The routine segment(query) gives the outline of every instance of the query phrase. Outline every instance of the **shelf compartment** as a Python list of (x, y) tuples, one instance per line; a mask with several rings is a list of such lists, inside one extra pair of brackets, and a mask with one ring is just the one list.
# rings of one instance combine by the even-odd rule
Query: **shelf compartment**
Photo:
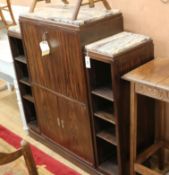
[(117, 147), (106, 142), (98, 138), (97, 139), (97, 154), (98, 152), (97, 161), (97, 165), (98, 169), (105, 173), (106, 174), (115, 175), (119, 173), (117, 173), (118, 171), (117, 151)]
[(20, 88), (21, 96), (25, 99), (33, 103), (34, 103), (34, 100), (32, 96), (32, 91), (31, 87), (24, 84), (20, 84)]
[(19, 82), (28, 86), (31, 86), (30, 82), (28, 77), (24, 77), (20, 79)]
[(14, 58), (14, 59), (19, 62), (26, 64), (27, 64), (27, 63), (26, 59), (24, 55), (21, 55)]
[(38, 126), (37, 121), (30, 121), (28, 124), (30, 130), (32, 130), (38, 133), (40, 133), (40, 130)]
[(107, 142), (113, 145), (117, 146), (117, 141), (116, 137), (114, 133), (114, 130), (111, 128), (107, 129), (106, 129), (99, 131), (96, 135), (97, 137), (101, 139), (106, 141)]
[(24, 55), (24, 50), (23, 46), (22, 39), (17, 38), (13, 37), (9, 37), (9, 39), (11, 47), (13, 58), (15, 58), (21, 55)]
[(101, 119), (111, 123), (114, 124), (116, 124), (115, 117), (112, 113), (112, 111), (111, 110), (107, 110), (103, 111), (105, 110), (101, 110), (96, 112), (95, 111), (94, 116), (95, 116)]
[(105, 161), (99, 165), (99, 169), (102, 171), (103, 171), (108, 174), (111, 175), (117, 175), (118, 173), (118, 166), (117, 161), (116, 161), (112, 159), (109, 159)]
[(106, 87), (100, 87), (96, 89), (92, 90), (91, 94), (92, 92), (92, 94), (103, 98), (113, 102), (114, 100), (113, 93), (111, 87), (107, 86), (108, 87), (104, 86)]
[(112, 88), (112, 83), (111, 74), (112, 76), (111, 69), (111, 64), (106, 63), (99, 61), (91, 59), (91, 69), (89, 69), (89, 79), (90, 83), (89, 81), (92, 90), (99, 88), (103, 86), (109, 85), (111, 90)]
[(94, 118), (95, 124), (96, 137), (112, 145), (117, 146), (116, 130), (116, 129), (115, 125), (114, 125), (103, 120), (99, 118)]
[(97, 96), (93, 96), (92, 100), (93, 102), (93, 110), (94, 116), (103, 120), (110, 123), (115, 125), (116, 124), (114, 112), (114, 103), (110, 101)]
[(30, 102), (34, 103), (34, 99), (32, 95), (28, 94), (27, 94), (23, 95), (23, 97), (24, 99), (29, 101)]
[(14, 64), (15, 64), (15, 68), (18, 80), (19, 80), (25, 77), (30, 77), (28, 76), (28, 72), (27, 65), (25, 64), (20, 63), (22, 62), (15, 61)]
[(36, 115), (35, 107), (33, 103), (23, 98), (23, 105), (25, 113), (26, 120), (28, 124), (31, 123), (33, 124), (34, 122), (34, 127), (36, 123), (37, 125), (36, 120), (37, 120)]

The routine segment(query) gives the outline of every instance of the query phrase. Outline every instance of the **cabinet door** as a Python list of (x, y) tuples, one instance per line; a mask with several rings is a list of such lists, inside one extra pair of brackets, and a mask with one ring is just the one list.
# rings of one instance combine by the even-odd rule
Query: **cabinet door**
[[(89, 114), (88, 114), (86, 106), (76, 101), (71, 100), (63, 97), (64, 96), (59, 96), (48, 91), (34, 86), (34, 92), (36, 105), (38, 110), (39, 123), (41, 131), (44, 134), (55, 142), (61, 145), (92, 164), (94, 163), (94, 156), (92, 142), (92, 135), (90, 125)], [(58, 126), (58, 118), (60, 123)]]
[(89, 115), (87, 110), (86, 105), (85, 105), (60, 98), (60, 105), (65, 107), (61, 107), (61, 125), (63, 137), (63, 140), (62, 145), (70, 150), (87, 161), (93, 163), (94, 161), (92, 143), (92, 136), (90, 124)]
[(59, 104), (58, 103), (57, 97), (53, 95), (49, 95), (48, 91), (42, 90), (41, 88), (34, 86), (33, 88), (33, 92), (35, 99), (36, 111), (37, 109), (38, 124), (40, 128), (42, 134), (46, 136), (54, 141), (59, 144), (63, 143), (62, 142), (62, 137), (60, 125), (59, 110), (57, 109)]
[[(50, 26), (50, 24), (44, 23), (46, 24), (38, 23), (31, 23), (27, 21), (21, 21), (21, 25), (23, 36), (24, 43), (26, 47), (26, 51), (28, 59), (28, 63), (32, 80), (32, 83), (41, 85), (69, 97), (85, 103), (87, 102), (86, 93), (85, 78), (83, 58), (82, 59), (82, 54), (79, 37), (78, 33), (73, 31), (67, 31), (56, 26)], [(50, 55), (41, 57), (41, 52), (39, 44), (44, 39), (48, 41), (50, 48)]]

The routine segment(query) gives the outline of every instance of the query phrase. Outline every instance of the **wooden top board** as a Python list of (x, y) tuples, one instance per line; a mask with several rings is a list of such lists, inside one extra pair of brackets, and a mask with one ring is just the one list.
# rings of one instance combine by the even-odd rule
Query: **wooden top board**
[(146, 85), (155, 87), (161, 89), (169, 91), (169, 58), (157, 58), (141, 66), (126, 74), (122, 77), (124, 79), (132, 82), (139, 83)]

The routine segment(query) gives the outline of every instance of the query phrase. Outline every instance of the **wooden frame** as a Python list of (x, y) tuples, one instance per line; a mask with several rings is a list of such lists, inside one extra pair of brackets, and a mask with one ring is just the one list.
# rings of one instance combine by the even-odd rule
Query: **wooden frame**
[[(1, 28), (8, 28), (9, 26), (16, 25), (16, 23), (12, 10), (10, 0), (6, 0), (7, 4), (3, 6), (0, 6), (0, 16), (2, 20), (3, 24), (4, 22), (4, 27)], [(12, 23), (10, 24), (9, 25), (5, 18), (3, 14), (3, 11), (9, 11), (10, 16), (12, 20)]]
[[(168, 95), (169, 91), (156, 87), (153, 86), (140, 83), (131, 82), (131, 109), (130, 128), (130, 153), (131, 157), (130, 166), (130, 174), (132, 175), (136, 175), (136, 173), (138, 173), (144, 175), (162, 175), (162, 174), (155, 171), (150, 168), (145, 167), (145, 166), (141, 164), (158, 151), (159, 151), (164, 148), (165, 148), (169, 149), (169, 143), (165, 141), (161, 140), (158, 140), (158, 142), (154, 144), (149, 147), (139, 155), (137, 155), (137, 150), (136, 152), (137, 144), (137, 95), (139, 94), (153, 98), (159, 100), (167, 102), (169, 102)], [(162, 156), (164, 155), (160, 155), (158, 156)], [(159, 165), (162, 166), (164, 165)]]
[(31, 175), (38, 175), (38, 174), (34, 160), (32, 154), (29, 144), (25, 141), (22, 141), (21, 144), (21, 148), (20, 148), (14, 152), (10, 153), (4, 153), (0, 152), (0, 165), (3, 165), (11, 162), (14, 161), (22, 156), (23, 156), (29, 173)]

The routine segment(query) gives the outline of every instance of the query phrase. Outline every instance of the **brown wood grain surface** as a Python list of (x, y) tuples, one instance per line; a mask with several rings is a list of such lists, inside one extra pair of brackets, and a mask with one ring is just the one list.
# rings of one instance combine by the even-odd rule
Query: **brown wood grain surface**
[(160, 89), (167, 90), (165, 91), (169, 90), (169, 60), (165, 58), (158, 58), (151, 61), (140, 67), (124, 75), (123, 78), (127, 80), (132, 81), (151, 86), (155, 88), (156, 87)]
[[(79, 101), (86, 103), (86, 89), (84, 85), (85, 83), (85, 79), (83, 69), (83, 62), (81, 58), (82, 53), (81, 52), (78, 36), (76, 33), (72, 32), (67, 33), (53, 27), (49, 27), (45, 25), (38, 26), (33, 25), (25, 24), (22, 29), (23, 29), (24, 37), (25, 44), (28, 56), (28, 62), (31, 74), (32, 82), (34, 84), (38, 84), (55, 91), (71, 98), (77, 99)], [(40, 48), (39, 43), (43, 40), (43, 36), (46, 31), (47, 33), (47, 40), (50, 46), (51, 51), (50, 55), (42, 57)], [(29, 39), (31, 34), (32, 38)]]
[(76, 103), (62, 97), (60, 97), (54, 94), (35, 86), (34, 87), (34, 91), (38, 114), (38, 119), (41, 131), (45, 135), (56, 143), (63, 146), (73, 152), (87, 161), (93, 163), (94, 161), (92, 143), (92, 134), (90, 128), (90, 124), (88, 114), (88, 110), (86, 106), (82, 104)]

